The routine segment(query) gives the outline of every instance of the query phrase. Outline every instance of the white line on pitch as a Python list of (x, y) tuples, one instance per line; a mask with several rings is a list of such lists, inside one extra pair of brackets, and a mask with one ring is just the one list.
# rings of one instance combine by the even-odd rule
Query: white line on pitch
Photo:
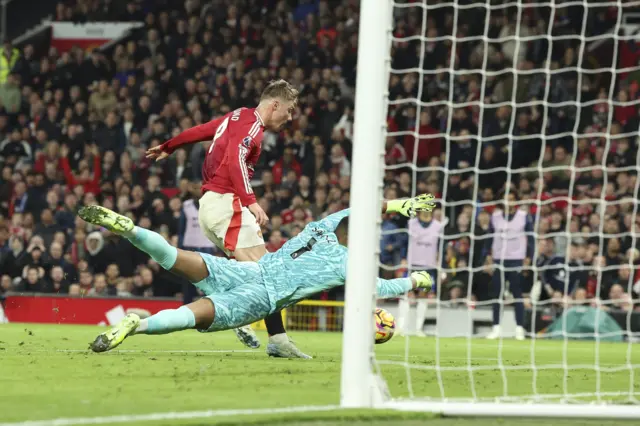
[(147, 421), (179, 420), (218, 417), (241, 415), (257, 415), (280, 414), (332, 411), (341, 408), (337, 406), (303, 406), (299, 407), (292, 407), (271, 409), (219, 410), (156, 413), (133, 415), (123, 415), (99, 417), (75, 418), (63, 418), (33, 421), (28, 421), (12, 423), (0, 423), (0, 426), (69, 426), (91, 424), (104, 424), (125, 423)]
[[(248, 350), (117, 350), (108, 352), (108, 354), (129, 353), (137, 354), (152, 353), (187, 353), (255, 353), (259, 353), (259, 351), (246, 349)], [(42, 352), (79, 353), (91, 352), (90, 350), (70, 349), (61, 349), (57, 350), (37, 350), (34, 352)], [(406, 355), (394, 354), (385, 354), (379, 356), (380, 359), (389, 358), (406, 358)], [(473, 360), (477, 360), (498, 361), (498, 358), (482, 357), (472, 357)], [(445, 357), (449, 360), (467, 360), (467, 357)], [(408, 358), (419, 358), (424, 356), (418, 355), (409, 355)]]
[[(383, 354), (376, 357), (381, 360), (385, 358), (425, 358), (427, 355), (411, 355), (405, 356), (407, 355), (393, 354)], [(484, 357), (478, 357), (472, 356), (470, 360), (479, 360), (494, 361), (498, 361), (498, 358)], [(468, 357), (452, 357), (448, 356), (441, 358), (448, 360), (468, 360)]]
[[(499, 349), (502, 345), (502, 349), (511, 350), (524, 350), (531, 351), (531, 343), (521, 345), (515, 342), (503, 343), (500, 345), (497, 341), (495, 344), (487, 343), (472, 343), (472, 348)], [(595, 343), (592, 347), (585, 346), (571, 345), (567, 347), (567, 352), (593, 351), (596, 345)], [(535, 344), (533, 348), (537, 351), (549, 351), (558, 352), (558, 346), (548, 346)], [(623, 347), (627, 347), (627, 343), (623, 343)], [(562, 341), (558, 341), (559, 344)]]

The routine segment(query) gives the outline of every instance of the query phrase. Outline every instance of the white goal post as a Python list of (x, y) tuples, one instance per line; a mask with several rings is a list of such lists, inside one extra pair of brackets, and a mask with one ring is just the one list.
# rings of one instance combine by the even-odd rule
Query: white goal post
[(359, 159), (352, 164), (349, 233), (349, 253), (347, 279), (351, 284), (345, 287), (345, 299), (341, 385), (341, 405), (347, 408), (369, 407), (374, 404), (376, 389), (372, 373), (373, 340), (374, 332), (372, 318), (374, 309), (375, 281), (377, 276), (382, 184), (384, 165), (384, 139), (386, 131), (386, 105), (389, 70), (389, 56), (392, 3), (387, 1), (363, 0), (361, 4), (359, 29), (357, 74), (354, 116), (354, 132), (353, 159)]
[[(571, 203), (577, 193), (576, 183), (580, 174), (600, 170), (604, 173), (601, 195), (582, 200), (577, 204), (594, 206), (593, 214), (598, 216), (599, 257), (607, 253), (603, 241), (608, 218), (606, 188), (610, 171), (636, 174), (640, 169), (640, 148), (633, 165), (622, 166), (607, 164), (607, 153), (620, 138), (637, 138), (638, 131), (617, 130), (616, 138), (611, 137), (617, 107), (638, 106), (638, 100), (621, 99), (617, 93), (620, 74), (640, 71), (638, 63), (618, 69), (620, 41), (636, 42), (636, 31), (622, 28), (627, 7), (640, 7), (640, 2), (572, 0), (553, 2), (535, 1), (481, 0), (361, 0), (360, 4), (354, 134), (350, 201), (349, 255), (344, 317), (341, 384), (341, 406), (345, 408), (368, 408), (431, 412), (454, 416), (568, 417), (640, 419), (640, 386), (633, 376), (640, 372), (640, 359), (630, 330), (622, 331), (628, 343), (620, 343), (619, 351), (626, 354), (618, 366), (600, 360), (601, 337), (596, 328), (593, 346), (596, 356), (589, 367), (570, 360), (570, 336), (564, 320), (557, 349), (561, 363), (536, 365), (538, 335), (532, 323), (527, 331), (528, 340), (518, 343), (530, 359), (517, 366), (517, 359), (503, 359), (503, 352), (512, 347), (502, 336), (496, 342), (494, 358), (480, 358), (484, 365), (477, 365), (471, 350), (481, 336), (473, 332), (452, 341), (460, 342), (464, 361), (459, 365), (448, 364), (440, 351), (449, 338), (440, 336), (446, 324), (436, 323), (431, 330), (432, 338), (394, 337), (405, 341), (402, 352), (396, 355), (403, 361), (378, 362), (373, 343), (373, 314), (375, 307), (375, 281), (379, 270), (381, 209), (385, 152), (386, 136), (415, 137), (414, 152), (406, 152), (404, 163), (395, 165), (412, 170), (412, 195), (416, 195), (418, 175), (431, 169), (444, 175), (441, 202), (445, 202), (451, 190), (448, 186), (450, 176), (464, 173), (474, 176), (472, 195), (463, 201), (456, 201), (446, 207), (473, 204), (470, 238), (472, 242), (477, 210), (488, 204), (481, 202), (477, 178), (487, 170), (480, 167), (482, 143), (508, 137), (508, 151), (514, 149), (513, 143), (533, 136), (516, 132), (519, 108), (540, 109), (540, 128), (535, 136), (541, 140), (540, 160), (531, 165), (511, 167), (513, 155), (508, 155), (507, 166), (499, 168), (509, 184), (526, 172), (538, 173), (540, 180), (535, 200), (534, 239), (540, 227), (540, 210), (555, 204), (543, 197), (543, 174), (562, 170), (572, 175), (564, 199)], [(417, 164), (421, 108), (444, 106), (449, 112), (437, 134), (442, 139), (447, 161), (438, 167)], [(447, 166), (452, 146), (465, 137), (453, 131), (454, 108), (479, 108), (477, 136), (479, 147), (474, 154), (476, 164), (466, 164), (452, 172)], [(480, 65), (459, 70), (457, 60), (450, 60), (444, 69), (423, 69), (427, 47), (444, 41), (456, 53), (456, 43), (474, 43)], [(392, 69), (391, 44), (413, 42), (421, 46), (416, 51), (418, 67), (400, 71)], [(526, 45), (540, 40), (549, 44), (544, 66), (533, 70), (520, 68), (517, 61)], [(599, 164), (584, 165), (578, 162), (578, 140), (587, 137), (602, 137), (605, 153)], [(489, 112), (486, 101), (493, 108), (510, 107), (505, 133), (483, 138), (483, 119)], [(411, 129), (387, 130), (388, 105), (413, 105), (415, 122)], [(488, 16), (480, 34), (457, 38), (464, 24), (458, 12), (483, 8)], [(389, 100), (389, 81), (394, 76), (418, 75), (414, 95), (401, 99)], [(545, 83), (538, 98), (522, 100), (517, 95), (518, 79), (537, 72), (543, 74)], [(468, 372), (471, 389), (468, 397), (449, 396), (442, 375), (459, 371)], [(478, 372), (494, 371), (502, 394), (491, 398), (477, 398), (475, 384)], [(550, 165), (543, 158), (545, 151), (561, 139), (573, 141), (567, 165), (562, 167)], [(552, 59), (553, 43), (570, 39), (575, 49), (576, 63), (559, 70)], [(526, 395), (509, 395), (506, 373), (516, 370), (531, 374), (533, 391)], [(408, 392), (398, 397), (386, 386), (384, 370), (387, 365), (401, 368), (406, 372)], [(490, 68), (490, 44), (511, 42), (512, 66), (498, 70)], [(427, 23), (434, 19), (430, 14), (447, 7), (452, 9), (452, 33), (443, 35), (430, 33)], [(552, 79), (563, 71), (577, 74), (577, 96), (560, 99)], [(513, 31), (490, 36), (490, 13), (509, 9), (514, 14)], [(503, 99), (485, 99), (489, 84), (505, 72), (513, 73), (511, 92)], [(463, 100), (455, 90), (457, 76), (481, 75), (477, 82), (480, 97)], [(526, 14), (534, 8), (548, 8), (549, 21), (545, 28), (530, 32), (522, 31)], [(607, 72), (611, 80), (601, 88), (607, 99), (581, 99), (580, 87)], [(586, 50), (605, 43), (612, 52), (611, 64), (586, 68)], [(416, 395), (411, 387), (412, 375), (431, 372), (438, 386), (433, 394)], [(587, 369), (598, 377), (594, 379), (596, 388), (570, 392), (571, 373), (581, 369)], [(587, 131), (580, 125), (580, 114), (600, 104), (607, 106), (604, 122)], [(447, 100), (430, 100), (427, 95), (427, 79), (439, 73), (446, 73), (446, 81), (440, 81), (449, 91)], [(594, 32), (592, 28), (596, 7), (598, 14), (608, 8), (618, 11), (613, 26), (605, 32)], [(420, 34), (394, 35), (396, 16), (416, 15)], [(583, 10), (583, 23), (575, 34), (558, 33), (554, 23), (566, 24), (568, 11)], [(624, 389), (608, 389), (606, 383), (608, 372), (630, 374), (628, 383)], [(557, 380), (558, 394), (539, 389), (539, 375), (542, 370), (557, 371), (557, 376), (545, 376), (547, 380)], [(547, 129), (555, 124), (551, 118), (561, 107), (574, 117), (569, 126), (551, 131)], [(572, 214), (569, 208), (564, 228), (555, 233), (567, 239), (567, 259), (572, 238), (593, 236), (569, 230)], [(638, 214), (638, 199), (626, 213), (632, 215), (631, 230), (619, 232), (619, 238), (629, 237), (634, 247), (637, 240), (635, 220)], [(440, 301), (443, 290), (438, 286), (436, 300), (429, 308), (439, 320), (446, 303)], [(614, 267), (597, 269), (597, 295), (601, 290), (603, 274)], [(543, 265), (540, 269), (530, 268), (537, 280), (549, 267)], [(421, 348), (435, 346), (435, 359), (429, 357)], [(514, 316), (503, 299), (497, 301), (508, 316)], [(465, 267), (470, 276), (482, 268)], [(473, 306), (490, 308), (493, 300)], [(500, 265), (494, 267), (502, 274), (510, 269)], [(429, 365), (417, 365), (411, 358), (418, 358)], [(534, 303), (532, 311), (550, 301)], [(640, 180), (637, 176), (634, 191), (638, 194)], [(446, 274), (455, 269), (443, 268), (438, 273)], [(625, 315), (629, 324), (632, 315), (630, 311)], [(446, 248), (441, 238), (440, 253)], [(626, 397), (623, 402), (610, 397)], [(619, 203), (633, 202), (623, 198)], [(632, 294), (631, 283), (626, 291)]]

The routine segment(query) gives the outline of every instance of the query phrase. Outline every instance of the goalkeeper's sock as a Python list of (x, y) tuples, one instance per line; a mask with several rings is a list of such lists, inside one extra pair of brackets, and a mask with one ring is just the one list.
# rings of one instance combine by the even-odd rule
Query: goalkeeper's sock
[(172, 246), (158, 233), (142, 228), (136, 226), (126, 237), (133, 245), (146, 253), (163, 268), (168, 271), (172, 269), (176, 262), (178, 253), (176, 248)]
[(177, 309), (170, 309), (161, 311), (151, 317), (141, 320), (139, 325), (135, 332), (137, 334), (164, 334), (194, 328), (196, 323), (194, 314), (187, 306), (182, 306)]
[(428, 299), (417, 299), (416, 316), (416, 330), (417, 334), (423, 334), (423, 330), (424, 324), (426, 318), (428, 303)]

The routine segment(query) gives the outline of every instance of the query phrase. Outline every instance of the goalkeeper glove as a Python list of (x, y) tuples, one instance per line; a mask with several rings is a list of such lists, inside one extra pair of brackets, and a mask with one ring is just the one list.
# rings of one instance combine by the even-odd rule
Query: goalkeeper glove
[(411, 278), (416, 281), (416, 288), (425, 290), (427, 292), (431, 290), (433, 284), (433, 280), (430, 274), (425, 271), (419, 271), (411, 273)]
[(432, 194), (423, 194), (409, 199), (397, 200), (391, 200), (387, 202), (387, 206), (386, 213), (399, 213), (407, 217), (415, 217), (416, 212), (425, 211), (430, 212), (437, 206), (434, 202), (435, 198)]

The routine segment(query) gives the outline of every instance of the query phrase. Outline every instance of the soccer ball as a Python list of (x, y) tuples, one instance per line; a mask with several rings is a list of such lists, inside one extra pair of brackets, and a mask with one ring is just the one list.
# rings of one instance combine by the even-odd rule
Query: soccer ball
[(384, 343), (388, 341), (393, 337), (395, 329), (395, 319), (390, 313), (383, 309), (377, 308), (374, 315), (375, 325), (375, 344), (380, 344)]

